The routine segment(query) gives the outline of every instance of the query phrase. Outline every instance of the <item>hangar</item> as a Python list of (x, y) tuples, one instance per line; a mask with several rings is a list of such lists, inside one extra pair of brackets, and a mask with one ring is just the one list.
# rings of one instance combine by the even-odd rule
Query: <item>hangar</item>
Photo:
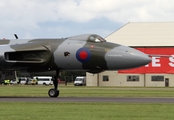
[(170, 87), (174, 86), (174, 22), (152, 22), (144, 23), (134, 22), (130, 22), (125, 25), (114, 32), (105, 38), (108, 42), (113, 42), (124, 45), (129, 46), (144, 52), (148, 54), (164, 54), (171, 55), (171, 57), (152, 56), (152, 62), (145, 66), (140, 67), (138, 68), (126, 70), (112, 71), (107, 71), (97, 74), (86, 73), (87, 79), (87, 86), (123, 86), (152, 87), (156, 86), (159, 87), (166, 87), (170, 86)]

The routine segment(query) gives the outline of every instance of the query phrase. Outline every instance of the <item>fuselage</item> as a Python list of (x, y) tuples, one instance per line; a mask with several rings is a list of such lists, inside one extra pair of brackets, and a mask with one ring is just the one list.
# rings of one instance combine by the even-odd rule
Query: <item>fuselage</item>
[(118, 44), (112, 43), (107, 42), (106, 40), (99, 36), (94, 34), (88, 34), (84, 35), (75, 36), (61, 39), (34, 39), (22, 40), (18, 39), (14, 40), (0, 40), (0, 45), (1, 49), (0, 54), (0, 70), (23, 70), (27, 69), (36, 70), (55, 70), (59, 69), (68, 70), (81, 70), (88, 71), (94, 73), (106, 70), (115, 70), (131, 68), (137, 67), (148, 64), (151, 60), (147, 55), (139, 51), (129, 47)]

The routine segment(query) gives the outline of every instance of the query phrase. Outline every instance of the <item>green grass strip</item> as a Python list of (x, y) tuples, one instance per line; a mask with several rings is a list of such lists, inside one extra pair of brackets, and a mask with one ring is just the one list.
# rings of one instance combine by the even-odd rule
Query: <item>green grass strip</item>
[[(155, 88), (133, 87), (95, 87), (77, 86), (59, 86), (60, 93), (60, 97), (72, 97), (70, 96), (77, 97), (174, 97), (174, 89), (173, 87), (169, 88)], [(47, 97), (48, 95), (48, 90), (51, 88), (53, 88), (53, 86), (48, 86), (38, 85), (34, 86), (30, 85), (0, 85), (0, 96), (18, 96), (37, 97)]]
[(3, 102), (1, 103), (0, 104), (0, 120), (165, 120), (173, 120), (174, 116), (173, 112), (174, 110), (174, 104), (150, 104), (144, 103), (146, 104), (137, 103), (139, 104), (125, 103), (30, 103), (25, 102), (17, 103), (11, 103)]

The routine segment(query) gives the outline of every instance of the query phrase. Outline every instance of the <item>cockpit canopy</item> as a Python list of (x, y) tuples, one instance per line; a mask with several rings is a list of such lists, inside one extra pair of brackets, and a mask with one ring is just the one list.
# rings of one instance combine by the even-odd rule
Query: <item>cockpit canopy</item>
[(65, 39), (75, 40), (86, 41), (87, 39), (88, 42), (92, 42), (97, 43), (106, 42), (106, 40), (100, 36), (96, 34), (84, 34), (82, 35), (74, 36), (66, 38)]
[(88, 41), (91, 42), (96, 42), (97, 43), (101, 42), (105, 42), (107, 41), (103, 38), (97, 35), (91, 35), (90, 37), (89, 35)]

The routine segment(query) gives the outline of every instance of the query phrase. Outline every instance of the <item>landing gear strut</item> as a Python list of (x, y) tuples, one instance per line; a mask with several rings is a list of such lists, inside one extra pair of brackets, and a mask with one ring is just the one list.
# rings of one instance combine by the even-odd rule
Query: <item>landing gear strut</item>
[(55, 88), (53, 88), (48, 91), (48, 95), (51, 97), (58, 97), (59, 95), (58, 85), (58, 81), (59, 71), (56, 71), (56, 76), (55, 76), (53, 81), (54, 87)]

